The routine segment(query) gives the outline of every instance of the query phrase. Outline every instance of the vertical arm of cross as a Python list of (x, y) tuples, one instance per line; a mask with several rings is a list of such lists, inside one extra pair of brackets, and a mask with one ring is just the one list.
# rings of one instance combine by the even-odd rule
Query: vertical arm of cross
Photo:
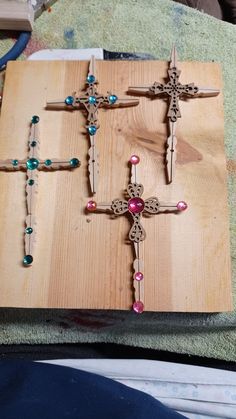
[[(142, 241), (146, 238), (146, 234), (140, 222), (141, 212), (139, 213), (132, 213), (134, 221), (133, 227), (131, 228), (129, 236), (132, 241), (134, 245), (135, 257), (133, 264), (133, 268), (134, 272), (133, 275), (133, 279), (134, 297), (133, 310), (138, 313), (142, 313), (144, 306), (143, 302), (144, 300), (144, 273), (144, 262)], [(131, 184), (138, 185), (138, 165), (141, 159), (136, 155), (132, 155), (130, 159), (131, 167)], [(136, 235), (136, 241), (134, 237), (132, 240), (132, 231), (136, 231), (135, 237)], [(137, 229), (139, 233), (140, 240), (137, 241)], [(137, 198), (139, 199), (140, 194), (138, 191), (136, 199)], [(143, 189), (142, 187), (141, 193), (142, 195)], [(138, 202), (135, 203), (138, 204)]]
[(38, 185), (38, 174), (36, 169), (39, 156), (39, 129), (38, 125), (39, 121), (39, 117), (35, 115), (32, 117), (29, 136), (28, 147), (29, 147), (28, 158), (26, 164), (26, 207), (27, 213), (25, 221), (25, 231), (24, 235), (25, 249), (25, 255), (23, 260), (24, 266), (29, 266), (33, 261), (36, 233), (36, 219), (35, 214), (36, 200), (36, 196)]

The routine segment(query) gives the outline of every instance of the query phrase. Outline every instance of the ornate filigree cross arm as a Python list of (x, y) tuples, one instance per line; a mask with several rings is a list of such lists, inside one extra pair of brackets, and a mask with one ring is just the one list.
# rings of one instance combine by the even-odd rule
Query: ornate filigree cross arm
[(133, 243), (135, 252), (135, 259), (133, 263), (134, 271), (133, 277), (134, 297), (133, 310), (138, 313), (142, 313), (144, 309), (144, 280), (144, 265), (142, 253), (143, 251), (141, 244), (146, 237), (145, 231), (141, 223), (141, 217), (142, 213), (157, 214), (160, 212), (177, 212), (187, 210), (187, 205), (183, 200), (175, 204), (166, 202), (160, 202), (157, 197), (151, 197), (145, 200), (141, 198), (145, 189), (142, 184), (138, 183), (137, 178), (137, 166), (141, 159), (136, 155), (132, 155), (129, 161), (131, 165), (131, 183), (128, 184), (127, 191), (129, 198), (128, 200), (120, 199), (115, 199), (108, 203), (97, 203), (94, 201), (89, 201), (86, 208), (90, 212), (100, 212), (107, 211), (119, 216), (119, 215), (128, 214), (132, 220), (132, 224), (129, 233), (129, 240)]
[(90, 147), (88, 153), (89, 157), (88, 168), (91, 192), (93, 194), (97, 193), (99, 173), (99, 154), (96, 145), (95, 136), (99, 128), (98, 111), (100, 107), (107, 107), (105, 108), (116, 107), (133, 106), (138, 105), (139, 101), (138, 99), (129, 97), (125, 98), (120, 98), (115, 94), (108, 91), (106, 95), (98, 93), (97, 87), (98, 81), (96, 77), (95, 64), (95, 59), (93, 55), (90, 61), (89, 68), (86, 80), (86, 86), (83, 92), (79, 94), (75, 92), (65, 98), (64, 100), (52, 101), (47, 102), (47, 108), (54, 107), (58, 105), (62, 105), (62, 108), (75, 109), (84, 109), (87, 114), (87, 121), (85, 126), (90, 140)]
[(23, 160), (14, 159), (4, 160), (0, 160), (0, 170), (15, 171), (22, 170), (26, 172), (26, 183), (25, 187), (26, 193), (26, 213), (24, 238), (25, 244), (25, 254), (23, 260), (24, 267), (32, 265), (33, 259), (36, 231), (35, 227), (36, 225), (35, 209), (36, 203), (36, 195), (38, 188), (38, 170), (42, 170), (53, 171), (63, 169), (72, 169), (77, 167), (80, 165), (80, 161), (76, 158), (71, 158), (70, 160), (56, 159), (50, 159), (40, 160), (39, 155), (39, 148), (40, 146), (38, 122), (39, 124), (39, 116), (34, 115), (31, 120), (30, 132), (28, 144), (29, 150), (27, 158)]
[(177, 139), (175, 135), (177, 121), (181, 116), (179, 101), (180, 97), (204, 97), (215, 96), (219, 94), (219, 90), (217, 89), (205, 87), (198, 87), (191, 83), (183, 85), (180, 83), (179, 79), (181, 71), (177, 68), (178, 64), (176, 48), (174, 46), (171, 53), (171, 58), (168, 71), (169, 80), (166, 84), (155, 82), (150, 86), (132, 86), (127, 90), (132, 93), (146, 95), (152, 98), (159, 96), (166, 95), (169, 97), (169, 104), (167, 113), (169, 134), (167, 141), (166, 163), (167, 169), (167, 182), (170, 183), (173, 181), (175, 169)]

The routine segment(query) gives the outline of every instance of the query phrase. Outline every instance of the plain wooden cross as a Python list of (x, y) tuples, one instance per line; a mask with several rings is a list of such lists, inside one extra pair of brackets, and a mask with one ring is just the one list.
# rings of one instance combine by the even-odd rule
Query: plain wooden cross
[(27, 214), (25, 222), (26, 226), (25, 231), (25, 254), (23, 260), (24, 266), (30, 266), (33, 261), (33, 256), (35, 237), (36, 233), (35, 228), (36, 221), (35, 212), (37, 185), (38, 170), (43, 170), (52, 171), (63, 169), (72, 169), (77, 167), (80, 165), (80, 161), (76, 158), (71, 158), (70, 160), (52, 159), (40, 160), (38, 155), (40, 142), (39, 139), (39, 131), (38, 127), (39, 117), (35, 115), (32, 117), (29, 138), (29, 151), (27, 159), (20, 160), (16, 159), (0, 160), (0, 170), (15, 171), (21, 170), (26, 171), (26, 200)]
[(122, 215), (128, 213), (133, 221), (129, 234), (130, 241), (133, 242), (135, 251), (135, 259), (133, 263), (134, 272), (133, 279), (134, 291), (135, 289), (134, 297), (133, 310), (138, 313), (142, 313), (144, 309), (144, 298), (143, 277), (144, 279), (143, 269), (144, 263), (141, 254), (141, 250), (140, 243), (146, 238), (146, 234), (141, 222), (141, 216), (143, 213), (156, 214), (163, 212), (178, 212), (187, 209), (187, 204), (183, 201), (178, 202), (177, 204), (161, 202), (157, 197), (151, 197), (145, 200), (144, 201), (141, 197), (144, 191), (143, 185), (137, 182), (137, 165), (141, 159), (138, 156), (134, 155), (130, 157), (131, 169), (131, 181), (127, 188), (128, 200), (120, 199), (115, 199), (110, 203), (97, 203), (94, 201), (89, 201), (87, 204), (87, 210), (91, 212), (98, 211), (106, 211), (111, 212), (116, 215)]
[(85, 83), (89, 86), (85, 89), (85, 92), (78, 95), (74, 92), (71, 96), (67, 96), (64, 101), (51, 101), (47, 102), (47, 107), (53, 107), (58, 104), (66, 105), (70, 109), (85, 109), (87, 112), (87, 122), (86, 126), (90, 140), (89, 157), (88, 169), (89, 173), (90, 186), (92, 194), (97, 193), (99, 170), (99, 164), (98, 151), (96, 146), (95, 137), (97, 131), (99, 127), (98, 118), (98, 111), (99, 107), (130, 106), (138, 105), (139, 101), (140, 100), (128, 98), (120, 99), (116, 95), (109, 92), (105, 95), (98, 93), (97, 86), (98, 82), (95, 75), (95, 59), (93, 55), (90, 61), (88, 75)]
[(170, 135), (167, 140), (167, 152), (166, 156), (167, 172), (167, 179), (168, 183), (171, 183), (174, 177), (177, 139), (175, 135), (177, 119), (181, 117), (179, 102), (179, 99), (183, 97), (204, 97), (215, 96), (219, 94), (219, 90), (211, 88), (198, 87), (191, 83), (184, 85), (180, 83), (179, 79), (181, 72), (177, 67), (178, 64), (176, 48), (173, 47), (171, 55), (171, 59), (168, 70), (169, 80), (166, 84), (155, 82), (149, 87), (147, 86), (133, 86), (128, 89), (131, 93), (139, 93), (147, 95), (152, 98), (161, 95), (168, 95), (170, 99), (167, 115), (169, 122), (168, 121)]

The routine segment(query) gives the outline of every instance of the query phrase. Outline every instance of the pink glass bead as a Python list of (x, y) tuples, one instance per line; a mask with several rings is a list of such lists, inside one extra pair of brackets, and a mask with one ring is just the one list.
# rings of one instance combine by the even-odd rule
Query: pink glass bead
[(143, 273), (141, 272), (136, 272), (134, 276), (134, 279), (138, 281), (144, 280), (143, 279)]
[(86, 207), (88, 211), (92, 212), (96, 210), (97, 206), (96, 202), (91, 200), (90, 202), (89, 200)]
[(130, 158), (130, 163), (134, 165), (138, 164), (140, 161), (140, 160), (139, 156), (135, 155), (132, 155)]
[(143, 211), (145, 203), (144, 202), (141, 198), (137, 197), (138, 198), (131, 198), (128, 202), (128, 210), (132, 213), (139, 213)]
[(177, 204), (177, 208), (179, 211), (183, 211), (187, 209), (188, 207), (187, 203), (183, 201), (179, 201)]
[(133, 303), (133, 310), (137, 313), (142, 313), (144, 309), (144, 305), (141, 301), (137, 301)]

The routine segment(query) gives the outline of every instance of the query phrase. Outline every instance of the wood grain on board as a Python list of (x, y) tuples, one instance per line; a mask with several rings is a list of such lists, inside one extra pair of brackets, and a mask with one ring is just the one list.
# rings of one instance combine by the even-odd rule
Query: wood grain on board
[[(133, 256), (132, 244), (127, 240), (131, 221), (125, 216), (114, 218), (107, 214), (87, 214), (84, 208), (90, 198), (87, 177), (87, 159), (88, 141), (85, 128), (85, 116), (82, 111), (56, 110), (45, 110), (46, 101), (64, 98), (75, 90), (80, 91), (84, 87), (89, 62), (17, 62), (8, 64), (0, 124), (0, 159), (15, 158), (22, 159), (26, 157), (30, 118), (34, 114), (40, 115), (40, 158), (65, 158), (78, 157), (82, 162), (81, 167), (71, 172), (38, 172), (38, 192), (36, 209), (37, 231), (33, 266), (26, 268), (22, 266), (24, 222), (26, 212), (25, 199), (25, 172), (0, 172), (0, 306), (11, 307), (47, 307), (105, 309), (130, 309), (133, 301), (132, 282), (132, 266)], [(221, 71), (216, 63), (180, 63), (182, 83), (194, 82), (198, 85), (218, 88), (222, 91), (218, 97), (189, 99), (180, 102), (182, 117), (177, 124), (177, 162), (175, 179), (171, 185), (166, 184), (164, 165), (165, 145), (167, 134), (166, 114), (167, 100), (159, 98), (152, 100), (141, 96), (139, 107), (99, 110), (100, 127), (96, 137), (100, 163), (100, 183), (95, 199), (99, 202), (109, 202), (115, 198), (123, 197), (130, 174), (127, 162), (132, 153), (140, 155), (139, 180), (144, 186), (143, 199), (156, 195), (161, 201), (176, 202), (186, 200), (190, 208), (182, 214), (163, 214), (141, 218), (148, 237), (143, 243), (145, 287), (145, 310), (157, 311), (208, 312), (228, 311), (232, 309), (228, 206), (227, 201), (227, 177), (224, 147), (224, 126)], [(143, 62), (103, 62), (96, 64), (99, 92), (104, 93), (108, 91), (124, 97), (129, 85), (146, 85), (165, 79), (168, 63), (155, 61)]]

